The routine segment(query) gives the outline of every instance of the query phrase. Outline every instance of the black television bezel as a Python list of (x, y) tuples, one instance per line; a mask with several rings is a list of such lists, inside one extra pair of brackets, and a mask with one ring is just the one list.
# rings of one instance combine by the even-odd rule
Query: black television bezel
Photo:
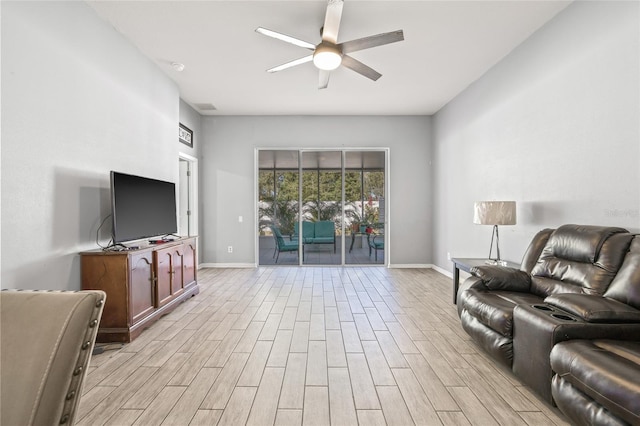
[[(166, 181), (149, 177), (110, 170), (110, 192), (111, 214), (112, 230), (111, 235), (113, 244), (118, 244), (150, 238), (171, 235), (175, 235), (178, 228), (176, 182)], [(115, 183), (116, 175), (143, 180), (149, 182), (154, 182), (165, 185), (168, 184), (173, 187), (173, 209), (171, 210), (175, 219), (173, 223), (172, 229), (163, 230), (162, 232), (150, 234), (143, 232), (133, 237), (127, 236), (118, 238), (116, 235), (117, 227), (116, 202), (116, 185)]]

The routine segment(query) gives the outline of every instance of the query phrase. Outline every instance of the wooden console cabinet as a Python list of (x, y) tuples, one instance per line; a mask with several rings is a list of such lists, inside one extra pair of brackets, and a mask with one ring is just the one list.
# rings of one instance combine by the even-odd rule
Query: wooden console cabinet
[(196, 268), (196, 237), (186, 237), (169, 242), (145, 246), (135, 250), (119, 251), (110, 251), (94, 250), (81, 253), (82, 290), (96, 289), (106, 291), (107, 297), (97, 337), (97, 342), (130, 342), (160, 317), (172, 311), (180, 303), (189, 297), (199, 293)]

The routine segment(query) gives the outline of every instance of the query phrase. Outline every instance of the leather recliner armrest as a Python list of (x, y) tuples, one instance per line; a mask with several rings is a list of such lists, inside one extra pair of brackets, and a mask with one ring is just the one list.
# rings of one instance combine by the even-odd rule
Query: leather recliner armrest
[(488, 265), (471, 268), (471, 274), (481, 280), (484, 285), (490, 290), (497, 290), (521, 292), (529, 292), (531, 284), (531, 278), (529, 274), (523, 271), (517, 269), (495, 265)]
[(543, 302), (570, 313), (589, 323), (640, 323), (640, 310), (613, 299), (607, 298), (599, 295), (577, 294), (559, 294), (548, 296)]

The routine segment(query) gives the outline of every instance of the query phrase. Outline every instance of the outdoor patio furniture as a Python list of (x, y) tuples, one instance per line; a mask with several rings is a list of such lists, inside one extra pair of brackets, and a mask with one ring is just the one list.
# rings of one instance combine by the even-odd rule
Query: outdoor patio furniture
[(275, 239), (276, 247), (276, 262), (277, 264), (280, 252), (291, 252), (293, 251), (298, 252), (298, 241), (289, 241), (285, 240), (278, 227), (273, 226), (269, 226), (272, 232)]
[(370, 257), (373, 250), (375, 253), (375, 259), (377, 262), (377, 250), (384, 250), (384, 234), (375, 234), (367, 233), (367, 237), (369, 248), (369, 255)]
[(351, 253), (354, 247), (355, 242), (357, 236), (361, 236), (368, 235), (365, 225), (363, 225), (358, 227), (358, 230), (352, 230), (351, 233), (351, 242), (349, 250), (349, 253)]
[[(335, 223), (332, 221), (319, 221), (317, 222), (303, 221), (302, 230), (303, 244), (333, 244), (334, 248), (334, 253), (336, 253)], [(294, 223), (294, 234), (291, 238), (292, 241), (297, 241), (299, 233), (298, 232), (298, 223)]]
[[(313, 239), (315, 234), (315, 223), (308, 221), (303, 221), (303, 243), (309, 241), (310, 243)], [(299, 223), (295, 221), (294, 226), (294, 233), (291, 237), (291, 241), (292, 240), (298, 241), (299, 231)]]

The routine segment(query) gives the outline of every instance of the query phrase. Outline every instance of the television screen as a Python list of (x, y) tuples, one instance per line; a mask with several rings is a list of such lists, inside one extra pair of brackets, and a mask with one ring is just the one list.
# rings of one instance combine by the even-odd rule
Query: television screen
[(139, 239), (177, 233), (176, 199), (174, 183), (111, 171), (112, 230), (114, 243), (119, 243)]

